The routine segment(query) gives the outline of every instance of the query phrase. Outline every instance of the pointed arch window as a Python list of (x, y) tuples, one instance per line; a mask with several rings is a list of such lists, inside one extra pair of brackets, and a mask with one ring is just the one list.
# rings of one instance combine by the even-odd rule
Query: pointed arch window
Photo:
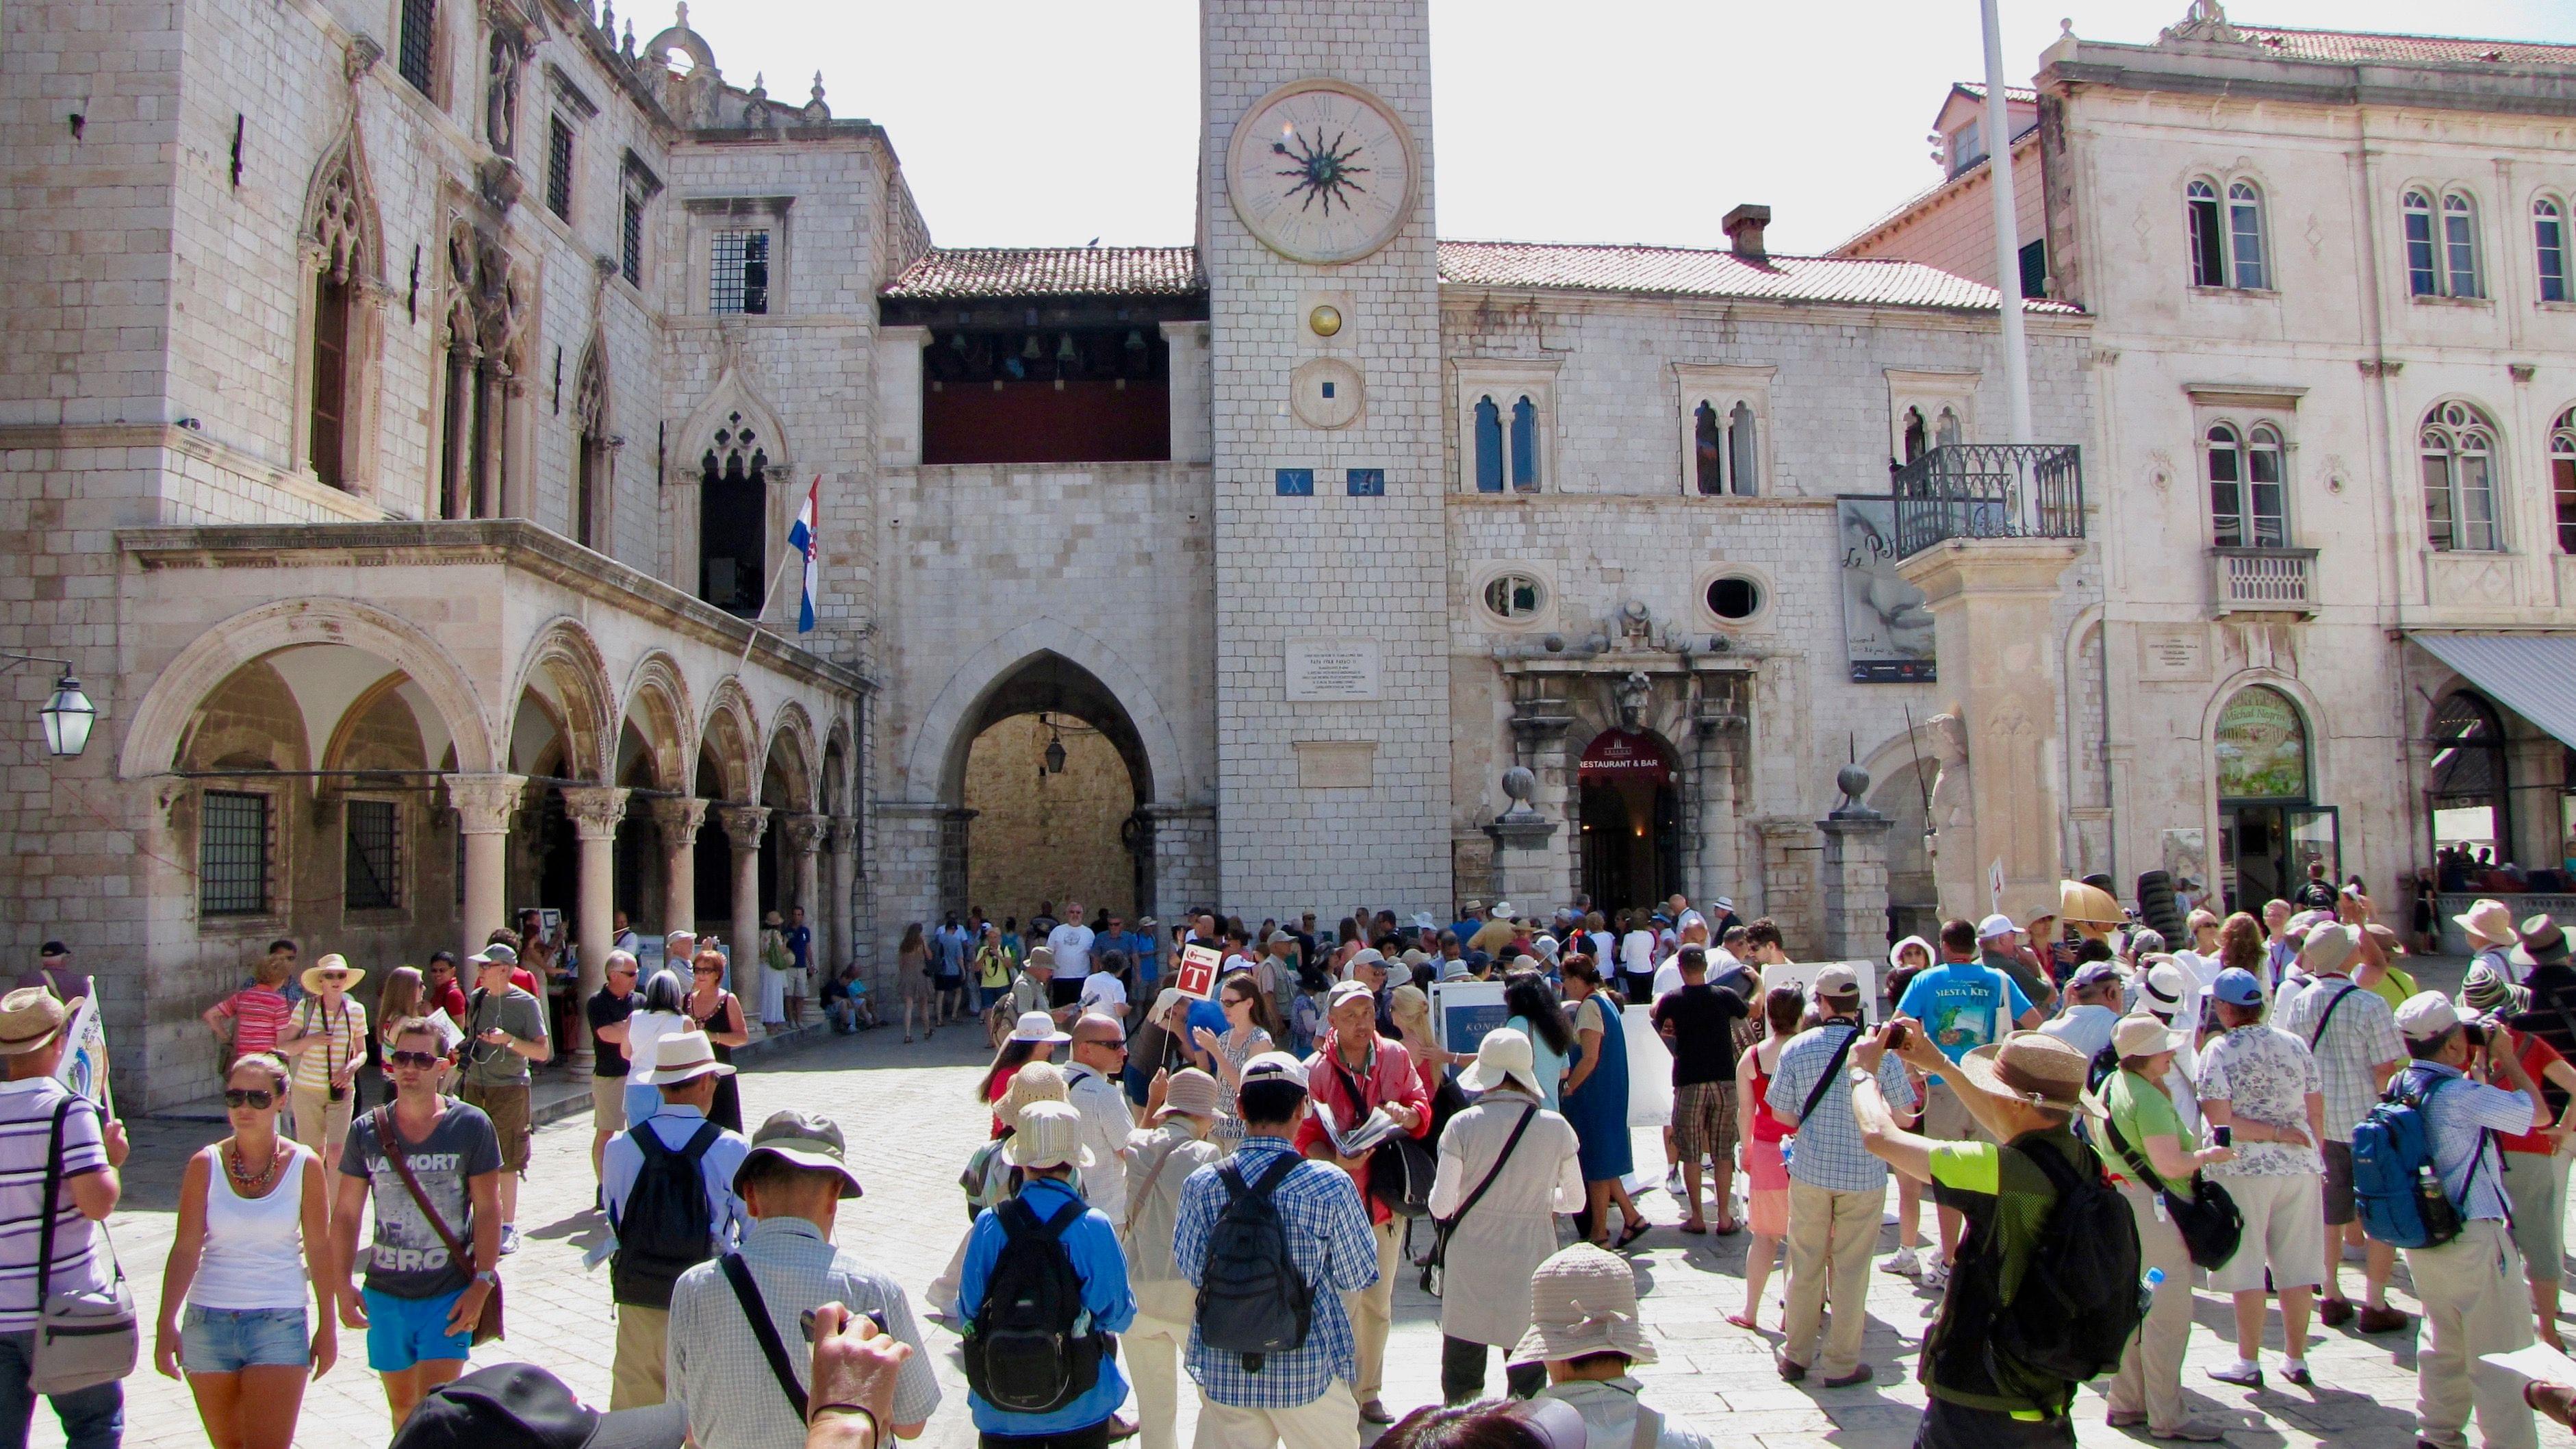
[(703, 454), (700, 525), (701, 599), (746, 618), (760, 612), (767, 579), (765, 564), (768, 462), (765, 439), (736, 411), (715, 432), (712, 446)]
[(2435, 296), (2441, 294), (2441, 274), (2437, 266), (2434, 236), (2433, 205), (2429, 192), (2409, 189), (2401, 200), (2410, 296)]
[(572, 535), (582, 545), (604, 553), (609, 551), (607, 513), (613, 489), (613, 444), (606, 431), (604, 367), (595, 341), (584, 355), (577, 372), (575, 413), (578, 427), (571, 519)]
[(2539, 286), (2539, 300), (2546, 302), (2570, 302), (2566, 208), (2557, 198), (2544, 196), (2534, 202), (2534, 234)]
[(362, 426), (377, 338), (370, 307), (365, 303), (367, 278), (379, 264), (354, 138), (332, 153), (316, 176), (301, 237), (308, 278), (303, 303), (303, 341), (297, 419), (301, 457), (320, 483), (353, 491), (368, 472)]
[(2419, 432), (2419, 451), (2424, 491), (2429, 546), (2436, 551), (2496, 551), (2502, 548), (2495, 491), (2495, 434), (2491, 423), (2464, 403), (2446, 403), (2429, 414)]
[(1540, 488), (1538, 450), (1537, 407), (1529, 396), (1523, 394), (1514, 404), (1511, 411), (1510, 436), (1511, 485), (1514, 492), (1537, 492)]
[(1481, 493), (1501, 493), (1504, 489), (1504, 441), (1500, 410), (1491, 395), (1480, 397), (1473, 410), (1473, 444), (1476, 490)]
[(2550, 466), (2555, 517), (2558, 539), (2562, 552), (2576, 555), (2576, 407), (2560, 413), (2554, 424), (2550, 440)]

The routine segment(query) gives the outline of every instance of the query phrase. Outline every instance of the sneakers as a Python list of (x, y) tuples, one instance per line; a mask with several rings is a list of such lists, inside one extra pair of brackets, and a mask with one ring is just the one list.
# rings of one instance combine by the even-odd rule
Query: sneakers
[(504, 1256), (513, 1254), (518, 1250), (520, 1243), (519, 1232), (514, 1224), (505, 1224), (502, 1228), (498, 1253)]
[(2242, 1387), (2260, 1389), (2264, 1384), (2264, 1377), (2258, 1363), (2240, 1360), (2224, 1367), (2208, 1369), (2208, 1374), (2213, 1380)]
[(1686, 1190), (1680, 1165), (1676, 1164), (1670, 1167), (1664, 1186), (1668, 1195), (1679, 1198)]
[(1946, 1289), (1950, 1273), (1949, 1266), (1936, 1256), (1923, 1260), (1918, 1281), (1921, 1287), (1931, 1289)]
[(1909, 1278), (1919, 1278), (1924, 1270), (1913, 1247), (1900, 1247), (1893, 1256), (1879, 1264), (1881, 1271)]

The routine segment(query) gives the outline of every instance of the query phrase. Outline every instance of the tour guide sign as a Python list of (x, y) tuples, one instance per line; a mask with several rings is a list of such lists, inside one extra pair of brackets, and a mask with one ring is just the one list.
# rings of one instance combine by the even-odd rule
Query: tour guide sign
[(1217, 975), (1221, 962), (1216, 949), (1200, 944), (1192, 944), (1183, 948), (1172, 984), (1183, 996), (1206, 1001), (1213, 997)]

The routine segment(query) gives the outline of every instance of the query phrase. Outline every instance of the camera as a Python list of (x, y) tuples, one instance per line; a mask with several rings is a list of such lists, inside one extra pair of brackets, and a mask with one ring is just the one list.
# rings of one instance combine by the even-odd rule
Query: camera
[(1886, 1037), (1886, 1047), (1890, 1050), (1901, 1051), (1905, 1046), (1909, 1038), (1909, 1025), (1902, 1021), (1890, 1024)]
[(344, 1086), (335, 1084), (328, 1087), (327, 1100), (335, 1103), (346, 1099), (349, 1090)]
[(2463, 1030), (2470, 1045), (2476, 1049), (2483, 1050), (2488, 1046), (2491, 1032), (2490, 1024), (2482, 1019), (2472, 1019), (2463, 1023)]

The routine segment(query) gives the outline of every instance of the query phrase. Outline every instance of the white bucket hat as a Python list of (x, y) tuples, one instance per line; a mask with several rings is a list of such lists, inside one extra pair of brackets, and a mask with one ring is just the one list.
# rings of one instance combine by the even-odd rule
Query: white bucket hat
[(1029, 1011), (1020, 1015), (1009, 1039), (1018, 1042), (1064, 1044), (1071, 1040), (1069, 1035), (1057, 1029), (1053, 1018), (1047, 1011)]
[(1470, 1092), (1489, 1091), (1508, 1084), (1537, 1096), (1544, 1096), (1535, 1078), (1534, 1052), (1529, 1038), (1519, 1031), (1506, 1027), (1489, 1031), (1480, 1043), (1476, 1059), (1458, 1078), (1460, 1088)]
[(1079, 1111), (1066, 1102), (1041, 1101), (1031, 1103), (1019, 1111), (1016, 1133), (1002, 1149), (1008, 1162), (1023, 1168), (1041, 1169), (1072, 1165), (1089, 1168), (1095, 1162), (1092, 1152), (1080, 1142), (1081, 1117)]
[(659, 1041), (653, 1066), (631, 1073), (634, 1084), (649, 1086), (678, 1086), (705, 1076), (731, 1076), (736, 1068), (716, 1060), (710, 1039), (701, 1030), (670, 1033)]

